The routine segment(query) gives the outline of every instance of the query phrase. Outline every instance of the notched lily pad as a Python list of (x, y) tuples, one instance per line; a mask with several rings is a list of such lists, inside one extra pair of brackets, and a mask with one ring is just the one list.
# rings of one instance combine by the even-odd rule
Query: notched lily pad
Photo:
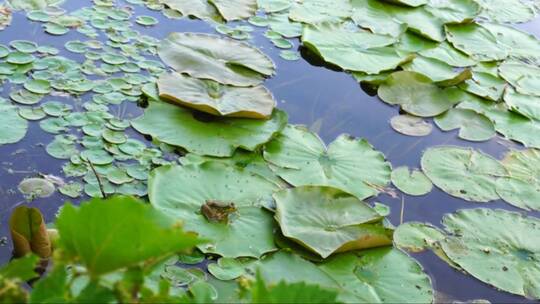
[(430, 180), (420, 171), (415, 169), (411, 170), (405, 166), (400, 167), (396, 168), (392, 171), (391, 178), (392, 182), (398, 189), (407, 194), (415, 196), (419, 196), (427, 194), (431, 191), (433, 186)]

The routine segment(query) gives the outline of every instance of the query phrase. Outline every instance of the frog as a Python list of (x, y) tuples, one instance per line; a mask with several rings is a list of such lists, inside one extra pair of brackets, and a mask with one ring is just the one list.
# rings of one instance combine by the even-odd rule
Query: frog
[(234, 203), (230, 202), (224, 202), (216, 200), (206, 200), (205, 204), (202, 205), (200, 210), (203, 215), (209, 222), (228, 223), (230, 214), (235, 212), (237, 209)]

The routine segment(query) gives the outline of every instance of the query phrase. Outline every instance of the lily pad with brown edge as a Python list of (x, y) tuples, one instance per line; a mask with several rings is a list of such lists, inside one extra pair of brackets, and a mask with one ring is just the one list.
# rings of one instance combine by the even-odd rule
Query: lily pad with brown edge
[(330, 257), (318, 267), (331, 277), (340, 287), (339, 301), (347, 303), (401, 303), (405, 302), (424, 303), (433, 303), (433, 291), (430, 277), (424, 272), (422, 267), (417, 261), (401, 251), (390, 246), (365, 250), (354, 253), (345, 253)]
[[(276, 249), (273, 239), (273, 232), (275, 226), (271, 213), (262, 208), (271, 204), (273, 192), (280, 189), (275, 184), (261, 177), (239, 168), (216, 162), (206, 162), (199, 165), (170, 166), (163, 166), (153, 170), (149, 177), (148, 189), (150, 202), (156, 208), (175, 218), (182, 220), (185, 224), (185, 229), (195, 231), (204, 238), (208, 239), (210, 243), (198, 246), (201, 251), (232, 258), (241, 257), (253, 257), (258, 258), (265, 253)], [(235, 206), (227, 211), (227, 220), (209, 220), (212, 216), (211, 212), (205, 215), (201, 208), (213, 201), (224, 206)]]
[(208, 34), (196, 33), (180, 33), (174, 32), (161, 42), (158, 48), (159, 57), (168, 65), (180, 73), (184, 73), (196, 78), (213, 80), (223, 84), (239, 86), (253, 86), (261, 83), (265, 78), (274, 75), (275, 67), (271, 59), (258, 49), (248, 44), (231, 39)]
[(357, 139), (345, 134), (340, 136), (328, 146), (314, 133), (302, 126), (289, 125), (273, 140), (266, 145), (263, 156), (271, 165), (271, 169), (279, 176), (294, 186), (324, 186), (333, 187), (354, 195), (361, 200), (375, 195), (384, 189), (390, 180), (391, 167), (382, 153), (376, 150), (364, 139)]
[(44, 260), (50, 257), (52, 253), (52, 246), (47, 231), (43, 217), (38, 208), (30, 208), (25, 206), (21, 206), (14, 209), (9, 221), (9, 226), (13, 243), (14, 252), (13, 253), (15, 257), (21, 257), (26, 255), (29, 253), (34, 253)]
[(433, 185), (429, 179), (420, 171), (415, 169), (411, 170), (407, 166), (403, 166), (394, 169), (391, 174), (391, 179), (393, 184), (401, 191), (407, 194), (415, 196), (419, 196), (424, 195), (428, 193), (432, 190)]
[(476, 208), (472, 209), (460, 210), (454, 213), (445, 215), (442, 222), (449, 235), (441, 244), (444, 251), (450, 259), (474, 277), (501, 290), (533, 299), (540, 299), (540, 263), (540, 219), (533, 217), (528, 217), (516, 212), (497, 209)]
[(503, 200), (519, 208), (530, 210), (540, 210), (540, 172), (538, 168), (540, 168), (540, 152), (535, 149), (528, 149), (524, 150), (515, 150), (507, 153), (501, 162), (508, 172), (508, 176), (499, 178), (496, 187), (497, 192)]
[(286, 126), (287, 116), (284, 112), (276, 109), (269, 120), (259, 120), (243, 118), (218, 117), (158, 101), (150, 101), (149, 106), (145, 111), (144, 115), (132, 121), (132, 126), (141, 133), (149, 135), (158, 141), (183, 148), (190, 152), (202, 155), (225, 157), (231, 156), (239, 148), (246, 150), (253, 151), (270, 140)]
[(410, 136), (427, 136), (432, 132), (433, 128), (432, 124), (426, 121), (422, 118), (406, 114), (398, 115), (391, 118), (390, 123), (391, 127), (396, 131), (402, 134)]
[(223, 85), (211, 80), (202, 80), (194, 78), (177, 73), (163, 73), (157, 81), (159, 95), (162, 99), (169, 100), (187, 107), (215, 115), (233, 117), (240, 117), (260, 119), (269, 119), (276, 104), (276, 103), (271, 93), (264, 86), (246, 87), (236, 87)]
[(438, 115), (453, 107), (453, 105), (461, 101), (462, 91), (454, 87), (446, 88), (442, 88), (433, 83), (431, 79), (425, 75), (414, 72), (406, 71), (399, 71), (390, 75), (383, 84), (379, 87), (378, 92), (379, 97), (386, 103), (394, 105), (400, 105), (403, 110), (410, 114), (421, 117), (430, 117)]
[(486, 141), (492, 138), (496, 135), (495, 129), (493, 123), (488, 118), (481, 114), (479, 114), (472, 110), (454, 108), (434, 118), (434, 122), (441, 130), (446, 131), (454, 130), (459, 128), (458, 136), (463, 139), (471, 141)]
[(423, 171), (436, 186), (450, 195), (472, 202), (489, 202), (500, 198), (496, 191), (496, 182), (498, 177), (506, 176), (506, 170), (499, 161), (490, 156), (479, 151), (467, 148), (448, 146), (438, 146), (427, 149), (424, 153), (421, 160), (421, 166)]
[(351, 195), (334, 188), (324, 187), (305, 186), (280, 191), (273, 195), (276, 203), (276, 212), (275, 217), (281, 228), (283, 235), (294, 240), (325, 258), (336, 252), (342, 252), (389, 245), (392, 241), (392, 231), (385, 228), (378, 224), (383, 218), (368, 205)]

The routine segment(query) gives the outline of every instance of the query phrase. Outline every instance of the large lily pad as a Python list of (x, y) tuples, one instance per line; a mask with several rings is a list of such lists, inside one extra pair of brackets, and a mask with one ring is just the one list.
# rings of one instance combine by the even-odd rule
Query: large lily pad
[(391, 12), (388, 11), (385, 4), (376, 0), (355, 0), (357, 1), (350, 1), (354, 8), (352, 18), (355, 23), (359, 26), (368, 29), (377, 34), (388, 35), (394, 37), (398, 37), (407, 29), (407, 25), (396, 19)]
[(421, 252), (428, 248), (437, 248), (440, 241), (444, 240), (446, 234), (436, 227), (428, 224), (417, 222), (407, 222), (398, 226), (394, 234), (394, 244), (400, 248), (412, 252)]
[(202, 19), (213, 19), (220, 15), (219, 14), (214, 6), (206, 0), (161, 0), (160, 2), (177, 11), (186, 16), (193, 16)]
[(250, 17), (254, 15), (257, 9), (257, 0), (209, 0), (217, 9), (223, 18), (228, 21), (235, 20), (245, 19)]
[(421, 161), (421, 165), (424, 172), (431, 180), (435, 185), (450, 195), (474, 202), (487, 202), (500, 198), (495, 189), (497, 177), (504, 176), (506, 172), (505, 168), (495, 159), (481, 152), (466, 148), (446, 146), (441, 146), (427, 149), (423, 155)]
[(505, 23), (513, 23), (526, 22), (532, 20), (536, 16), (533, 7), (525, 1), (517, 0), (475, 0), (481, 5), (482, 9), (480, 16), (494, 22)]
[(172, 33), (159, 45), (158, 54), (163, 61), (180, 73), (186, 73), (195, 78), (210, 79), (225, 84), (241, 86), (249, 86), (256, 85), (262, 82), (266, 76), (271, 76), (274, 72), (275, 67), (270, 58), (256, 48), (242, 42), (213, 35), (197, 33)]
[(381, 85), (378, 90), (379, 97), (384, 101), (390, 104), (396, 104), (401, 106), (403, 110), (411, 114), (422, 117), (429, 117), (438, 115), (449, 109), (460, 100), (461, 91), (455, 88), (441, 88), (434, 84), (430, 78), (422, 74), (406, 71), (400, 71), (392, 74), (387, 78), (386, 82)]
[(495, 136), (495, 129), (492, 122), (486, 117), (471, 110), (456, 108), (458, 109), (452, 109), (437, 117), (434, 120), (438, 127), (445, 131), (448, 131), (459, 128), (459, 137), (466, 140), (473, 141), (485, 141), (490, 139)]
[(265, 119), (270, 117), (276, 103), (271, 94), (265, 87), (261, 86), (251, 87), (247, 88), (222, 85), (216, 82), (209, 80), (202, 80), (175, 73), (170, 74), (164, 73), (160, 77), (157, 83), (160, 97), (188, 107), (216, 115)]
[[(279, 189), (276, 184), (242, 169), (215, 162), (206, 162), (199, 165), (171, 166), (163, 166), (152, 171), (149, 178), (149, 195), (150, 201), (154, 207), (176, 218), (185, 222), (185, 229), (195, 231), (205, 238), (210, 240), (209, 244), (199, 246), (203, 252), (213, 253), (232, 258), (242, 256), (259, 258), (262, 254), (276, 249), (273, 240), (274, 223), (270, 212), (262, 209), (262, 206), (270, 206), (272, 199), (271, 194)], [(213, 202), (229, 207), (225, 218), (221, 220), (212, 220), (202, 208)]]
[(333, 253), (388, 245), (392, 243), (391, 232), (380, 225), (370, 223), (381, 221), (381, 216), (369, 206), (353, 196), (334, 188), (306, 186), (292, 189), (283, 190), (273, 195), (276, 202), (276, 219), (280, 225), (283, 235), (296, 241), (325, 258)]
[(495, 210), (481, 208), (461, 210), (453, 214), (447, 215), (443, 218), (443, 223), (452, 236), (447, 237), (442, 243), (442, 248), (451, 260), (456, 263), (473, 276), (486, 283), (505, 291), (535, 299), (540, 299), (540, 263), (540, 221), (536, 218), (524, 216), (518, 213), (501, 210)]
[(341, 135), (327, 147), (317, 135), (308, 131), (305, 127), (288, 125), (277, 138), (266, 145), (264, 153), (264, 158), (273, 165), (274, 172), (294, 186), (312, 185), (317, 186), (327, 186), (337, 188), (354, 195), (360, 199), (366, 198), (377, 194), (389, 183), (391, 167), (385, 160), (383, 154), (375, 150), (366, 140), (353, 138), (347, 135)]
[(133, 127), (141, 133), (150, 135), (161, 142), (180, 147), (197, 154), (216, 156), (231, 156), (237, 148), (253, 151), (258, 147), (267, 142), (285, 126), (287, 118), (284, 112), (275, 110), (270, 120), (261, 120), (234, 118), (207, 117), (209, 114), (203, 114), (177, 106), (158, 101), (151, 101), (143, 116), (138, 118), (132, 122)]
[(513, 205), (525, 209), (529, 209), (540, 210), (540, 152), (534, 148), (520, 151), (511, 151), (505, 156), (501, 162), (508, 172), (508, 177), (500, 178), (497, 182), (497, 192), (504, 200)]
[(495, 60), (500, 60), (506, 58), (508, 55), (507, 49), (502, 45), (498, 44), (497, 38), (489, 31), (478, 24), (474, 23), (462, 25), (446, 25), (447, 40), (457, 49), (460, 50), (476, 59), (484, 61)]
[(406, 166), (402, 166), (394, 169), (391, 174), (391, 178), (392, 182), (398, 189), (407, 194), (415, 196), (419, 196), (427, 194), (431, 191), (433, 186), (430, 180), (420, 171), (415, 169), (411, 170)]
[(338, 300), (348, 303), (431, 303), (433, 299), (433, 292), (429, 276), (423, 272), (422, 267), (413, 259), (406, 254), (392, 247), (383, 247), (352, 253), (341, 254), (331, 258), (320, 265), (320, 268), (337, 282), (342, 290), (339, 296)]
[(407, 54), (400, 54), (393, 48), (389, 46), (395, 42), (395, 38), (388, 36), (374, 34), (366, 31), (358, 31), (354, 32), (341, 27), (324, 23), (317, 26), (305, 26), (302, 37), (302, 41), (304, 45), (318, 54), (326, 61), (336, 65), (346, 70), (362, 72), (370, 74), (376, 74), (382, 71), (394, 69), (402, 63), (411, 59)]
[(320, 0), (305, 0), (294, 4), (290, 10), (289, 18), (295, 21), (311, 24), (316, 24), (324, 22), (339, 22), (344, 19), (350, 17), (352, 13), (352, 6), (350, 0), (336, 0), (332, 1)]
[(15, 143), (23, 139), (26, 134), (28, 127), (28, 122), (20, 116), (18, 112), (18, 108), (10, 105), (6, 103), (0, 102), (0, 117), (3, 117), (0, 121), (0, 145), (7, 144)]

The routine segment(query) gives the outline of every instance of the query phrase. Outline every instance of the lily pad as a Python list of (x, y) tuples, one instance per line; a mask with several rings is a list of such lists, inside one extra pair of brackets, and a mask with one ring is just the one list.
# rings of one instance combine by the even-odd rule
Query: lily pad
[(426, 136), (430, 134), (433, 130), (433, 126), (422, 118), (406, 114), (392, 117), (390, 123), (393, 129), (398, 132), (405, 135), (414, 136)]
[(478, 24), (474, 23), (459, 25), (446, 25), (447, 39), (455, 48), (471, 56), (475, 59), (485, 61), (505, 59), (508, 55), (507, 49), (502, 45), (498, 44), (497, 38), (489, 31)]
[(351, 31), (344, 28), (331, 25), (325, 23), (317, 26), (305, 26), (302, 38), (303, 45), (318, 54), (327, 62), (337, 65), (345, 70), (363, 72), (370, 74), (376, 74), (382, 71), (394, 69), (401, 64), (411, 59), (407, 54), (399, 54), (391, 45), (396, 42), (395, 38), (388, 36), (374, 34), (367, 31)]
[(265, 87), (259, 86), (246, 88), (238, 87), (226, 86), (210, 80), (202, 80), (186, 76), (176, 73), (170, 74), (164, 73), (160, 77), (157, 83), (160, 97), (200, 111), (216, 115), (235, 117), (241, 117), (263, 119), (268, 119), (271, 115), (276, 103), (271, 94)]
[(141, 133), (150, 135), (155, 139), (174, 146), (180, 146), (191, 152), (202, 155), (221, 156), (231, 156), (238, 147), (247, 150), (252, 151), (268, 141), (278, 132), (284, 128), (287, 118), (285, 113), (278, 110), (275, 110), (270, 120), (256, 120), (244, 118), (208, 117), (207, 114), (195, 112), (181, 107), (157, 101), (151, 101), (143, 116), (134, 120), (132, 124), (135, 129)]
[(332, 1), (320, 0), (305, 0), (305, 1), (293, 3), (293, 4), (289, 12), (289, 18), (295, 21), (311, 24), (318, 24), (324, 22), (339, 22), (346, 18), (350, 17), (352, 13), (352, 6), (350, 1), (346, 0), (336, 0)]
[(493, 123), (486, 117), (471, 110), (456, 108), (458, 109), (452, 109), (437, 117), (434, 120), (438, 127), (445, 131), (448, 131), (459, 128), (459, 137), (466, 140), (473, 141), (486, 141), (495, 136), (495, 129)]
[(417, 222), (407, 222), (398, 226), (394, 233), (394, 244), (399, 248), (412, 252), (421, 252), (428, 248), (433, 248), (438, 246), (438, 242), (442, 241), (446, 237), (445, 233), (436, 227), (428, 224)]
[(487, 202), (500, 198), (495, 189), (497, 177), (506, 176), (506, 170), (497, 160), (481, 152), (466, 148), (446, 146), (441, 146), (430, 148), (424, 152), (421, 161), (421, 165), (424, 172), (431, 180), (435, 185), (450, 195), (474, 202)]
[(424, 195), (431, 192), (433, 186), (430, 180), (421, 171), (417, 170), (409, 170), (409, 168), (405, 166), (400, 167), (396, 168), (392, 171), (391, 178), (392, 182), (398, 189), (407, 194), (415, 196), (419, 196)]
[(396, 19), (394, 15), (389, 11), (384, 3), (376, 0), (358, 0), (350, 2), (354, 6), (352, 18), (357, 25), (363, 28), (370, 29), (373, 33), (395, 37), (399, 36), (406, 31), (407, 25)]
[(155, 18), (151, 16), (139, 16), (136, 18), (136, 22), (141, 25), (146, 26), (152, 26), (158, 24), (158, 20)]
[(50, 82), (46, 80), (38, 79), (30, 79), (24, 83), (24, 88), (30, 92), (37, 94), (48, 94), (51, 90)]
[(508, 176), (501, 178), (497, 181), (497, 192), (503, 200), (517, 207), (529, 210), (540, 210), (540, 173), (537, 168), (540, 164), (540, 153), (534, 149), (528, 149), (519, 151), (509, 151), (501, 162), (508, 172)]
[(423, 272), (422, 267), (411, 257), (399, 250), (391, 247), (385, 247), (361, 251), (357, 253), (348, 253), (335, 256), (322, 263), (319, 268), (336, 281), (341, 288), (338, 300), (347, 303), (401, 303), (405, 302), (424, 303), (431, 303), (433, 299), (433, 292), (430, 277)]
[(208, 2), (213, 4), (217, 9), (223, 18), (228, 21), (246, 19), (254, 15), (257, 9), (257, 0), (209, 0)]
[(280, 225), (283, 235), (296, 241), (325, 258), (334, 253), (389, 245), (392, 241), (392, 231), (373, 223), (379, 221), (383, 218), (372, 208), (355, 197), (334, 188), (306, 186), (292, 189), (283, 190), (273, 195), (276, 202), (276, 219)]
[(534, 19), (536, 15), (533, 7), (525, 1), (515, 0), (475, 0), (481, 5), (482, 9), (480, 16), (494, 22), (503, 23), (515, 23), (526, 22)]
[(23, 139), (27, 132), (28, 127), (28, 123), (25, 119), (20, 116), (18, 112), (18, 108), (14, 106), (0, 102), (0, 117), (3, 117), (0, 121), (0, 146), (6, 144), (10, 144), (15, 143)]
[(56, 191), (54, 184), (50, 181), (46, 179), (42, 178), (27, 178), (20, 182), (18, 186), (19, 191), (27, 198), (30, 199), (41, 198), (45, 198), (50, 196)]
[[(185, 229), (197, 232), (203, 238), (210, 240), (209, 244), (198, 246), (204, 253), (212, 253), (231, 258), (240, 257), (258, 257), (267, 252), (275, 250), (273, 239), (274, 224), (270, 213), (262, 208), (271, 202), (271, 196), (273, 192), (279, 189), (274, 183), (236, 167), (231, 167), (224, 164), (212, 162), (206, 162), (200, 165), (170, 166), (162, 166), (152, 171), (149, 178), (149, 196), (151, 204), (156, 208), (168, 214), (185, 222)], [(226, 216), (223, 220), (214, 220), (202, 208), (210, 203), (219, 204), (230, 207)]]
[(264, 158), (273, 165), (272, 169), (278, 175), (289, 183), (295, 186), (327, 186), (336, 188), (354, 195), (360, 200), (375, 195), (382, 190), (389, 182), (391, 169), (390, 164), (386, 162), (383, 154), (377, 151), (364, 139), (355, 139), (348, 135), (341, 135), (327, 147), (318, 136), (302, 126), (296, 126), (288, 125), (275, 139), (266, 145), (264, 153)]
[(163, 0), (160, 2), (175, 10), (180, 12), (183, 16), (193, 16), (202, 19), (212, 19), (218, 16), (218, 13), (214, 5), (206, 0)]
[(537, 263), (540, 258), (540, 222), (537, 218), (524, 216), (518, 213), (498, 209), (494, 210), (480, 208), (476, 209), (459, 210), (455, 213), (447, 215), (442, 219), (445, 229), (452, 234), (442, 242), (442, 248), (450, 259), (476, 278), (499, 289), (533, 299), (540, 299), (540, 283), (537, 279), (540, 275), (540, 268)]
[(428, 77), (419, 73), (404, 71), (392, 73), (387, 79), (386, 82), (381, 85), (378, 90), (378, 94), (381, 99), (387, 103), (400, 105), (403, 110), (413, 115), (423, 117), (430, 117), (438, 115), (444, 112), (460, 101), (461, 91), (455, 87), (447, 88), (441, 88), (434, 84), (432, 80)]
[(225, 84), (240, 86), (250, 86), (260, 84), (265, 77), (273, 75), (275, 67), (271, 59), (259, 50), (245, 43), (234, 40), (213, 35), (196, 33), (172, 33), (159, 45), (158, 52), (161, 59), (179, 73), (186, 73), (193, 77), (203, 79), (210, 79)]

